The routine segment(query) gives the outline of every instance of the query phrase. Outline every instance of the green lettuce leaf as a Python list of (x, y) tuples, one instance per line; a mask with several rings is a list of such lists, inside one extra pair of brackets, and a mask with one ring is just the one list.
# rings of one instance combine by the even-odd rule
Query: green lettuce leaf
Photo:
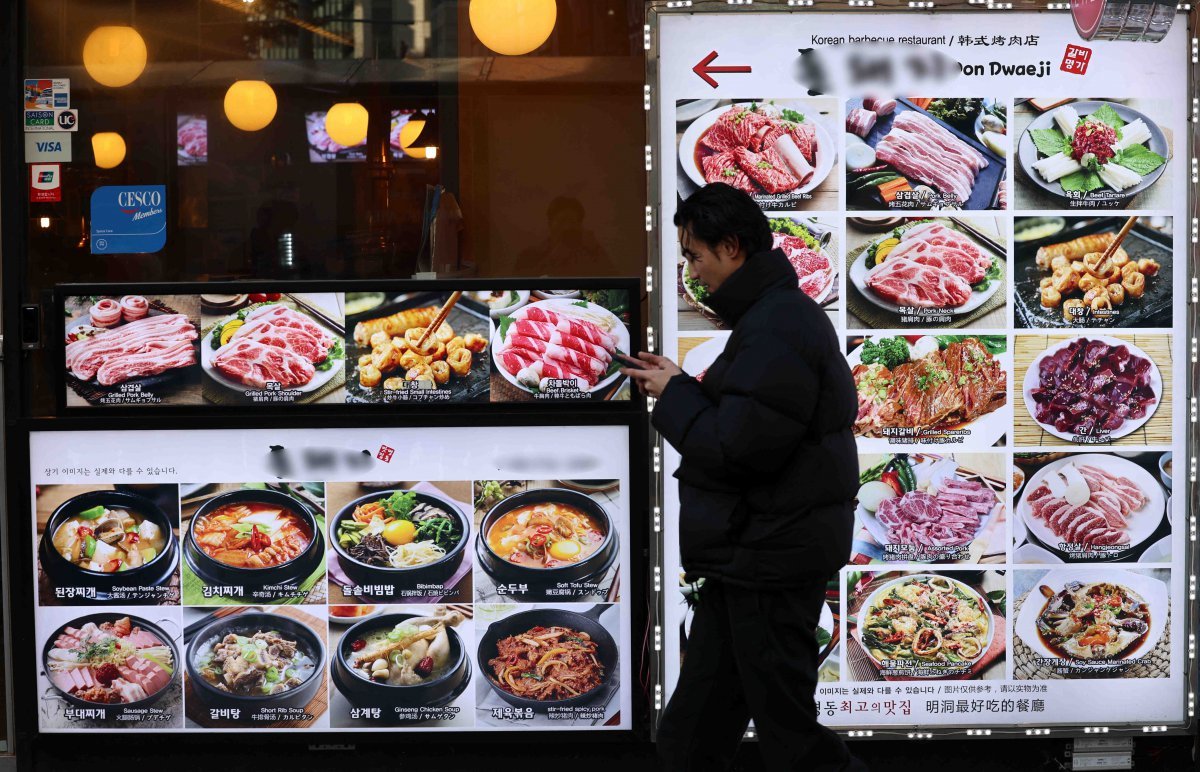
[(1114, 162), (1140, 175), (1145, 176), (1161, 166), (1165, 163), (1165, 158), (1151, 151), (1142, 145), (1132, 145), (1119, 153), (1113, 158)]
[(1047, 157), (1062, 153), (1069, 153), (1071, 148), (1068, 138), (1057, 129), (1049, 128), (1047, 129), (1035, 129), (1030, 132), (1033, 141), (1039, 153)]
[(1064, 190), (1068, 192), (1074, 192), (1089, 193), (1104, 187), (1104, 185), (1097, 173), (1087, 170), (1081, 170), (1070, 175), (1063, 177), (1060, 181)]
[(1090, 119), (1102, 122), (1115, 129), (1119, 130), (1126, 125), (1124, 120), (1120, 117), (1111, 105), (1105, 104), (1088, 116)]

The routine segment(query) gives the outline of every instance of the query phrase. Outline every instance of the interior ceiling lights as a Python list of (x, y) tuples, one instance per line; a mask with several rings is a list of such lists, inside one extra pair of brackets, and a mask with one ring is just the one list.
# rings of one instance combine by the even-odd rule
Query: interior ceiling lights
[(542, 46), (553, 32), (557, 16), (556, 0), (471, 0), (469, 8), (469, 19), (474, 33), (485, 46), (496, 53), (513, 56), (527, 54)]
[(147, 61), (147, 50), (144, 39), (134, 28), (127, 26), (100, 26), (91, 32), (85, 42), (83, 50), (83, 63), (88, 74), (100, 84), (110, 87), (122, 87), (134, 82), (144, 71)]

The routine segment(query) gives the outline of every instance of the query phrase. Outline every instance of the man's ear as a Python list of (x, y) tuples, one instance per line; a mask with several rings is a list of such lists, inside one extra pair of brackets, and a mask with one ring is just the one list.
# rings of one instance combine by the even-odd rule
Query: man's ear
[(734, 260), (738, 257), (740, 250), (740, 243), (737, 235), (730, 235), (723, 239), (717, 246), (716, 252), (722, 261)]

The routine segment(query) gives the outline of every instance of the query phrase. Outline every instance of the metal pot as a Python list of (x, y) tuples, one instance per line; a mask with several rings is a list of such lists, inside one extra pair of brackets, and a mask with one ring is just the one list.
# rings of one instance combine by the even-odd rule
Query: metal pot
[[(518, 613), (492, 623), (480, 638), (477, 654), (477, 662), (489, 685), (503, 700), (517, 707), (530, 708), (539, 712), (547, 712), (551, 707), (566, 708), (606, 703), (609, 696), (618, 684), (619, 653), (615, 639), (598, 620), (602, 614), (616, 606), (599, 604), (582, 613), (559, 609), (537, 609)], [(488, 662), (498, 655), (498, 641), (511, 636), (521, 634), (537, 626), (545, 627), (562, 626), (588, 634), (597, 645), (597, 657), (604, 670), (603, 683), (596, 688), (578, 696), (560, 700), (536, 700), (517, 696), (497, 685)]]
[(90, 622), (99, 624), (128, 616), (133, 626), (140, 628), (153, 634), (171, 650), (174, 669), (172, 681), (179, 676), (179, 650), (174, 637), (167, 634), (163, 628), (140, 617), (108, 612), (92, 614), (77, 618), (56, 629), (43, 644), (41, 655), (42, 667), (53, 693), (60, 699), (75, 708), (92, 709), (99, 708), (114, 709), (118, 711), (144, 709), (156, 703), (170, 688), (170, 683), (144, 699), (130, 703), (106, 704), (90, 702), (74, 696), (56, 685), (50, 675), (48, 664), (48, 655), (55, 641), (68, 627), (79, 628)]

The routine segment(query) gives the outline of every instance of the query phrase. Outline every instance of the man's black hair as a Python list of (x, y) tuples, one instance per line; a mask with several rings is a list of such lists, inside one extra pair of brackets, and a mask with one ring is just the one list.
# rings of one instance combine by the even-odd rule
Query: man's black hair
[(674, 217), (674, 225), (688, 230), (692, 235), (713, 248), (727, 238), (734, 237), (749, 256), (772, 249), (773, 239), (768, 220), (755, 202), (748, 194), (724, 183), (712, 183), (702, 188), (681, 204)]

